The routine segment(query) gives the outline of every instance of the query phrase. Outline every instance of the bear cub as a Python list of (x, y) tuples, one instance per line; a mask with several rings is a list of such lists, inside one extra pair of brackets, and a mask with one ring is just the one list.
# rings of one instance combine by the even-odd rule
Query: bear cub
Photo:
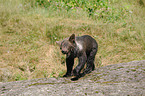
[[(87, 35), (79, 36), (75, 36), (75, 34), (73, 34), (68, 38), (67, 38), (62, 41), (56, 41), (56, 42), (60, 47), (61, 52), (64, 54), (66, 54), (66, 61), (67, 71), (65, 75), (62, 77), (76, 76), (70, 80), (74, 80), (73, 81), (77, 80), (82, 77), (89, 73), (95, 69), (94, 61), (95, 57), (96, 54), (98, 49), (98, 45), (95, 39), (94, 40), (91, 36)], [(73, 69), (74, 62), (74, 58), (78, 57), (76, 58), (78, 58), (79, 62), (77, 66)], [(86, 67), (83, 72), (82, 74), (81, 71), (84, 67), (86, 63)]]

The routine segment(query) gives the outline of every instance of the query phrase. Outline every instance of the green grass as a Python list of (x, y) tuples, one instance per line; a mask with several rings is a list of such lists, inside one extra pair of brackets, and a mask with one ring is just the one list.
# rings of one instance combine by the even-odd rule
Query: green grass
[[(58, 46), (55, 43), (55, 41), (64, 39), (74, 33), (78, 36), (88, 34), (95, 38), (99, 45), (99, 49), (96, 58), (95, 64), (99, 66), (105, 66), (110, 64), (114, 64), (123, 62), (127, 62), (135, 60), (141, 60), (145, 59), (145, 22), (145, 10), (144, 3), (140, 4), (138, 1), (132, 0), (112, 0), (107, 4), (103, 6), (99, 5), (100, 9), (95, 7), (95, 5), (90, 6), (89, 8), (94, 8), (93, 13), (90, 14), (86, 7), (80, 6), (70, 8), (69, 10), (64, 7), (60, 7), (53, 5), (54, 1), (50, 6), (43, 7), (45, 6), (36, 5), (36, 2), (31, 2), (28, 0), (1, 0), (0, 3), (0, 65), (0, 81), (6, 82), (7, 81), (23, 80), (28, 79), (50, 77), (56, 77), (61, 76), (65, 73), (66, 69), (65, 64), (65, 57), (61, 53)], [(107, 6), (107, 10), (103, 8)], [(100, 0), (101, 3), (103, 0)]]

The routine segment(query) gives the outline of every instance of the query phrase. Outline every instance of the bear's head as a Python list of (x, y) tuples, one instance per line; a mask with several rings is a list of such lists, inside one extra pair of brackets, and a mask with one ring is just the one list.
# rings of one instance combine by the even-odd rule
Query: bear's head
[(75, 34), (73, 34), (68, 38), (67, 38), (62, 41), (56, 41), (56, 42), (60, 47), (60, 49), (62, 53), (67, 55), (68, 58), (73, 51), (74, 51), (75, 47)]

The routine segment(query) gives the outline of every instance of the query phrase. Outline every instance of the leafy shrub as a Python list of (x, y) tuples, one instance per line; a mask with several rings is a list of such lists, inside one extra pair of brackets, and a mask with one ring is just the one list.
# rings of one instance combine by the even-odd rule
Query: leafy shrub
[(47, 8), (52, 7), (55, 9), (63, 9), (68, 11), (71, 10), (75, 10), (80, 8), (87, 12), (88, 12), (89, 16), (91, 16), (97, 13), (97, 10), (100, 10), (102, 7), (103, 11), (102, 11), (103, 13), (105, 8), (105, 11), (108, 7), (108, 0), (60, 0), (62, 1), (58, 0), (36, 0), (35, 3), (35, 5), (40, 6)]
[(50, 6), (49, 0), (36, 0), (35, 4), (36, 2), (36, 5), (42, 6), (46, 8)]
[(35, 5), (42, 6), (42, 7), (56, 10), (66, 10), (67, 12), (71, 10), (72, 12), (72, 10), (77, 11), (81, 9), (82, 10), (88, 13), (88, 16), (94, 19), (94, 20), (98, 19), (102, 19), (103, 18), (105, 22), (109, 21), (113, 22), (122, 18), (126, 17), (126, 13), (129, 12), (124, 7), (120, 8), (114, 8), (108, 4), (110, 3), (109, 0), (60, 0), (62, 1), (58, 0), (36, 0), (35, 3)]

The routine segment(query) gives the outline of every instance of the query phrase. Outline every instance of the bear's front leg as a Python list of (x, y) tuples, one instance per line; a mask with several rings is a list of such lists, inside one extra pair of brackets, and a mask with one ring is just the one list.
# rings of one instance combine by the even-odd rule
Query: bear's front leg
[(82, 69), (83, 69), (87, 59), (86, 55), (81, 55), (83, 56), (79, 57), (79, 63), (73, 71), (73, 75), (76, 76), (70, 80), (74, 81), (77, 80), (82, 77), (82, 74), (80, 73)]
[(65, 75), (62, 77), (67, 77), (72, 76), (72, 69), (74, 64), (74, 60), (73, 56), (70, 56), (66, 58), (66, 61), (67, 71)]
[(78, 57), (79, 60), (79, 64), (74, 68), (73, 73), (74, 76), (79, 76), (82, 69), (83, 69), (86, 62), (87, 58), (86, 54), (81, 55), (83, 56)]

